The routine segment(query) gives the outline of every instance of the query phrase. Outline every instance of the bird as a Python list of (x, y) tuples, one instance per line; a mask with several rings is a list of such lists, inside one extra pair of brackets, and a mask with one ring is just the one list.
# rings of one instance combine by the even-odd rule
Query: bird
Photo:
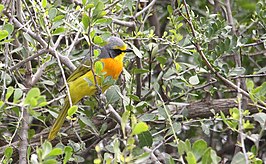
[[(97, 93), (97, 88), (95, 83), (95, 79), (97, 80), (97, 84), (101, 84), (103, 79), (99, 78), (94, 79), (95, 73), (91, 69), (90, 64), (92, 63), (87, 55), (82, 62), (82, 64), (75, 69), (73, 73), (68, 77), (67, 82), (69, 89), (70, 96), (72, 105), (77, 104), (83, 97), (88, 96), (93, 96)], [(106, 40), (107, 44), (100, 48), (100, 54), (97, 59), (102, 62), (103, 66), (102, 73), (105, 78), (109, 77), (114, 80), (117, 80), (121, 73), (123, 69), (123, 60), (127, 52), (133, 52), (120, 38), (115, 36), (111, 36)], [(63, 106), (59, 113), (57, 118), (49, 132), (48, 139), (50, 142), (54, 139), (62, 126), (66, 118), (68, 111), (70, 107), (69, 96), (66, 96)], [(102, 93), (112, 85), (107, 83), (102, 85), (101, 87)]]

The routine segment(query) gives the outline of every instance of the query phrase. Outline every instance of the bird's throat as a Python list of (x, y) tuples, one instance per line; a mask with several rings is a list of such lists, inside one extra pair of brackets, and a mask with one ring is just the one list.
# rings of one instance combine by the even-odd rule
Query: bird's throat
[(106, 72), (105, 76), (107, 77), (108, 76), (112, 76), (113, 79), (118, 79), (118, 78), (122, 71), (123, 67), (123, 59), (125, 55), (125, 53), (121, 53), (121, 54), (117, 56), (114, 58), (105, 58), (101, 59), (101, 63), (102, 61), (104, 65), (103, 71), (102, 69), (102, 72)]

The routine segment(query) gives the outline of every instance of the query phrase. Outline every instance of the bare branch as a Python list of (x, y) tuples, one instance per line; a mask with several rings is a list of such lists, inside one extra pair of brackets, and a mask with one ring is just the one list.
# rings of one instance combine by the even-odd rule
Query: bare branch
[(142, 14), (147, 10), (153, 6), (157, 0), (153, 0), (153, 1), (148, 4), (150, 5), (148, 5), (140, 11), (134, 15), (134, 18), (136, 18), (140, 16)]

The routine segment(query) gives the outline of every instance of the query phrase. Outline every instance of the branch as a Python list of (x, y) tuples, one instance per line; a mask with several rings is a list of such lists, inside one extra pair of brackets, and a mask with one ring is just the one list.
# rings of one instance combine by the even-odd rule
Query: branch
[(59, 56), (61, 62), (65, 64), (71, 71), (74, 71), (76, 68), (76, 66), (72, 63), (68, 57), (61, 55), (57, 52), (56, 51), (53, 47), (48, 47), (48, 45), (45, 40), (44, 40), (38, 35), (29, 29), (27, 28), (22, 24), (13, 16), (9, 13), (7, 11), (3, 10), (2, 12), (14, 23), (15, 27), (22, 30), (30, 35), (30, 36), (41, 44), (42, 48), (47, 48), (50, 53), (54, 56), (58, 55), (58, 58)]
[(106, 16), (103, 17), (106, 18), (111, 18), (113, 22), (113, 23), (123, 26), (130, 27), (132, 27), (130, 28), (135, 27), (135, 23), (133, 22), (124, 21), (116, 19), (117, 18), (113, 18)]
[(136, 18), (142, 14), (143, 13), (150, 8), (155, 4), (156, 0), (154, 0), (150, 3), (148, 4), (150, 5), (148, 5), (140, 11), (134, 15), (134, 18)]
[(29, 61), (30, 61), (40, 56), (45, 53), (50, 52), (46, 49), (43, 49), (39, 51), (34, 55), (30, 56), (27, 58), (18, 63), (14, 66), (13, 65), (10, 69), (10, 71), (14, 71), (16, 69), (20, 67)]

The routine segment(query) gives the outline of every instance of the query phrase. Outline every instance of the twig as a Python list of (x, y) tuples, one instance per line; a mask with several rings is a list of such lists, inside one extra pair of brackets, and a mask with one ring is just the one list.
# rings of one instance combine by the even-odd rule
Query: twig
[(61, 63), (59, 56), (56, 51), (55, 53), (56, 57), (60, 70), (62, 74), (63, 80), (67, 91), (67, 95), (69, 100), (68, 100), (71, 108), (72, 105), (72, 101), (70, 93), (69, 88), (65, 74), (64, 70)]
[[(247, 164), (249, 163), (248, 156), (246, 151), (244, 139), (245, 139), (243, 133), (243, 117), (242, 102), (242, 95), (239, 91), (238, 89), (238, 91), (237, 98), (239, 114), (239, 118), (238, 123), (239, 121), (238, 131), (241, 132), (237, 135), (239, 136), (242, 150), (245, 157), (245, 163)], [(241, 84), (240, 80), (238, 79), (237, 85), (239, 89), (240, 88)]]
[(22, 164), (27, 164), (27, 156), (28, 140), (28, 136), (29, 122), (28, 124), (29, 118), (29, 113), (28, 113), (26, 108), (24, 107), (22, 107), (21, 110), (22, 119), (22, 123), (20, 133), (21, 140), (19, 148), (19, 163)]
[(157, 0), (153, 0), (153, 1), (148, 4), (150, 5), (148, 5), (140, 11), (134, 15), (134, 18), (136, 18), (140, 16), (142, 14), (147, 10), (153, 6)]
[(131, 28), (135, 26), (135, 23), (133, 22), (124, 21), (116, 19), (117, 18), (113, 18), (106, 16), (103, 18), (111, 18), (113, 22), (113, 23), (123, 26), (127, 27), (131, 27)]
[(41, 77), (41, 76), (44, 72), (44, 71), (49, 64), (49, 61), (46, 62), (40, 66), (34, 75), (33, 74), (31, 85), (33, 86), (38, 82)]
[(266, 74), (256, 74), (254, 75), (240, 75), (232, 78), (232, 79), (243, 78), (248, 78), (261, 77), (266, 77)]
[[(94, 84), (97, 90), (96, 97), (99, 104), (100, 108), (105, 109), (105, 105), (104, 107), (102, 100), (100, 98), (101, 93), (102, 95), (102, 90), (100, 86), (98, 84), (97, 78), (94, 69), (94, 62), (92, 58), (93, 52), (93, 43), (90, 36), (89, 37), (85, 35), (84, 36), (86, 41), (88, 42), (89, 46), (89, 59), (88, 59), (90, 62), (90, 66), (93, 76), (94, 80)], [(91, 21), (89, 21), (88, 28), (88, 33), (92, 32), (91, 31)], [(91, 14), (91, 8), (88, 13), (89, 13), (90, 16)]]
[(16, 64), (16, 65), (11, 67), (10, 70), (10, 71), (14, 71), (16, 69), (20, 67), (29, 61), (30, 61), (38, 57), (43, 54), (48, 52), (48, 50), (47, 49), (43, 49), (39, 51), (34, 55), (30, 56), (27, 58)]
[(241, 47), (251, 47), (256, 46), (261, 44), (265, 44), (263, 43), (266, 42), (266, 40), (260, 40), (260, 41), (253, 43), (245, 44)]
[(233, 20), (232, 13), (231, 9), (230, 0), (225, 0), (225, 5), (227, 13), (227, 19), (230, 26), (232, 26), (232, 30), (234, 34), (236, 32), (236, 30)]

